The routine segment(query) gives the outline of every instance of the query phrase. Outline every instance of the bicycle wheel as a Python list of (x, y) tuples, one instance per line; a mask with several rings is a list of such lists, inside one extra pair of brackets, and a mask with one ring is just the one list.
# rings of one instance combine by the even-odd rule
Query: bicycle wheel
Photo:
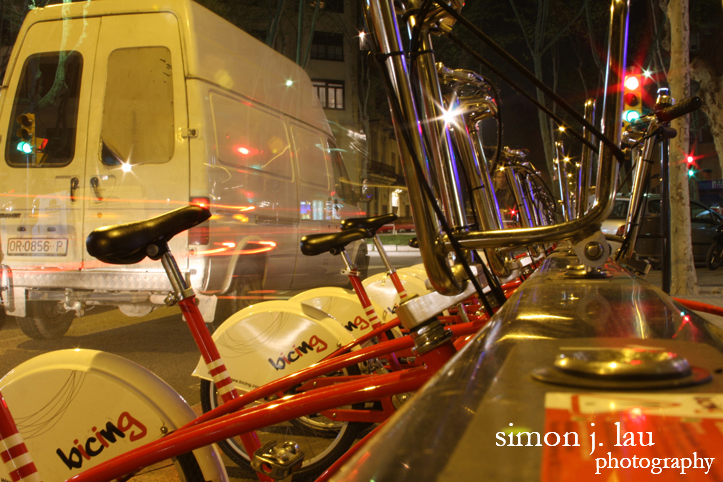
[(715, 240), (710, 247), (707, 254), (706, 259), (706, 263), (709, 270), (716, 270), (723, 262), (723, 245)]
[[(349, 449), (356, 439), (359, 432), (370, 425), (363, 423), (333, 421), (319, 414), (311, 415), (261, 429), (256, 431), (262, 445), (274, 439), (280, 445), (285, 441), (292, 440), (296, 442), (305, 455), (302, 467), (294, 475), (294, 480), (313, 480)], [(243, 467), (250, 467), (249, 457), (239, 439), (235, 437), (218, 443), (223, 452), (237, 464)], [(201, 380), (201, 405), (204, 413), (218, 406), (222, 403), (216, 392), (215, 385), (207, 380)]]
[(181, 455), (169, 461), (163, 461), (140, 470), (132, 474), (127, 475), (119, 480), (132, 480), (138, 482), (152, 482), (160, 480), (167, 482), (204, 482), (205, 480), (201, 469), (193, 453), (189, 452)]

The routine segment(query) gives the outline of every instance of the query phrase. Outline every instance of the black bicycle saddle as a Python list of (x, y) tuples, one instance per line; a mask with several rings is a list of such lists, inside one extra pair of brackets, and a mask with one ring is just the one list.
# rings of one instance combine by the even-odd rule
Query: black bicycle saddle
[(393, 213), (386, 214), (372, 217), (356, 218), (349, 218), (341, 221), (342, 230), (362, 228), (367, 229), (372, 235), (376, 234), (376, 231), (383, 226), (391, 223), (398, 219), (397, 215)]
[(300, 243), (301, 251), (304, 255), (312, 256), (328, 252), (335, 255), (340, 253), (346, 245), (354, 241), (370, 237), (370, 233), (366, 229), (360, 228), (331, 233), (324, 233), (308, 235), (303, 237)]
[[(210, 209), (194, 205), (189, 205), (147, 220), (99, 228), (91, 232), (86, 240), (87, 251), (92, 256), (106, 263), (113, 264), (134, 264), (140, 262), (148, 255), (152, 259), (159, 259), (165, 251), (168, 241), (176, 235), (209, 219), (211, 215)], [(153, 255), (149, 254), (147, 248), (151, 245), (156, 245), (159, 250), (151, 250)]]

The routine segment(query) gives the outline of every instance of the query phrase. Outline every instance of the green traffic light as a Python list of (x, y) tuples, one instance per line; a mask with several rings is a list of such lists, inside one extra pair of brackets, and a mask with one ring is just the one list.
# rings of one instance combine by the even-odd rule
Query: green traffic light
[(695, 170), (691, 169), (689, 170), (688, 171), (688, 175), (689, 177), (693, 177), (695, 173)]
[(19, 142), (16, 148), (19, 151), (24, 153), (25, 154), (30, 154), (33, 152), (33, 148), (31, 144), (30, 144), (26, 142), (23, 141)]
[(641, 114), (638, 112), (634, 110), (628, 110), (623, 113), (623, 120), (630, 123), (640, 118)]

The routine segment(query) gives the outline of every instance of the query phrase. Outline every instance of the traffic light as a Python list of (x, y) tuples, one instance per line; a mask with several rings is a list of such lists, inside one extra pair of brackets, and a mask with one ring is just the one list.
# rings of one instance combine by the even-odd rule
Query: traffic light
[(687, 163), (688, 175), (689, 177), (693, 177), (696, 173), (696, 170), (695, 159), (692, 155), (688, 155), (686, 159)]
[(624, 80), (624, 98), (623, 121), (629, 123), (641, 117), (642, 113), (642, 88), (640, 76), (634, 75), (627, 75)]
[(35, 114), (29, 113), (25, 114), (22, 114), (17, 117), (17, 121), (20, 126), (17, 132), (17, 136), (21, 139), (17, 146), (17, 150), (27, 154), (33, 153), (36, 145), (35, 122)]

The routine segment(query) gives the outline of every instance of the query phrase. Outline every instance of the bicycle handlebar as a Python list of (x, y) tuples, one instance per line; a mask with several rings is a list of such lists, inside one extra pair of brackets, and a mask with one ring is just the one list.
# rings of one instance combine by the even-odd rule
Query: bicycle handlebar
[(659, 135), (666, 139), (672, 139), (676, 137), (677, 135), (677, 130), (671, 127), (664, 126), (660, 126), (659, 129)]
[(659, 122), (669, 122), (677, 118), (697, 110), (702, 107), (702, 102), (701, 98), (697, 96), (694, 96), (689, 98), (685, 99), (674, 105), (655, 112), (655, 115)]

